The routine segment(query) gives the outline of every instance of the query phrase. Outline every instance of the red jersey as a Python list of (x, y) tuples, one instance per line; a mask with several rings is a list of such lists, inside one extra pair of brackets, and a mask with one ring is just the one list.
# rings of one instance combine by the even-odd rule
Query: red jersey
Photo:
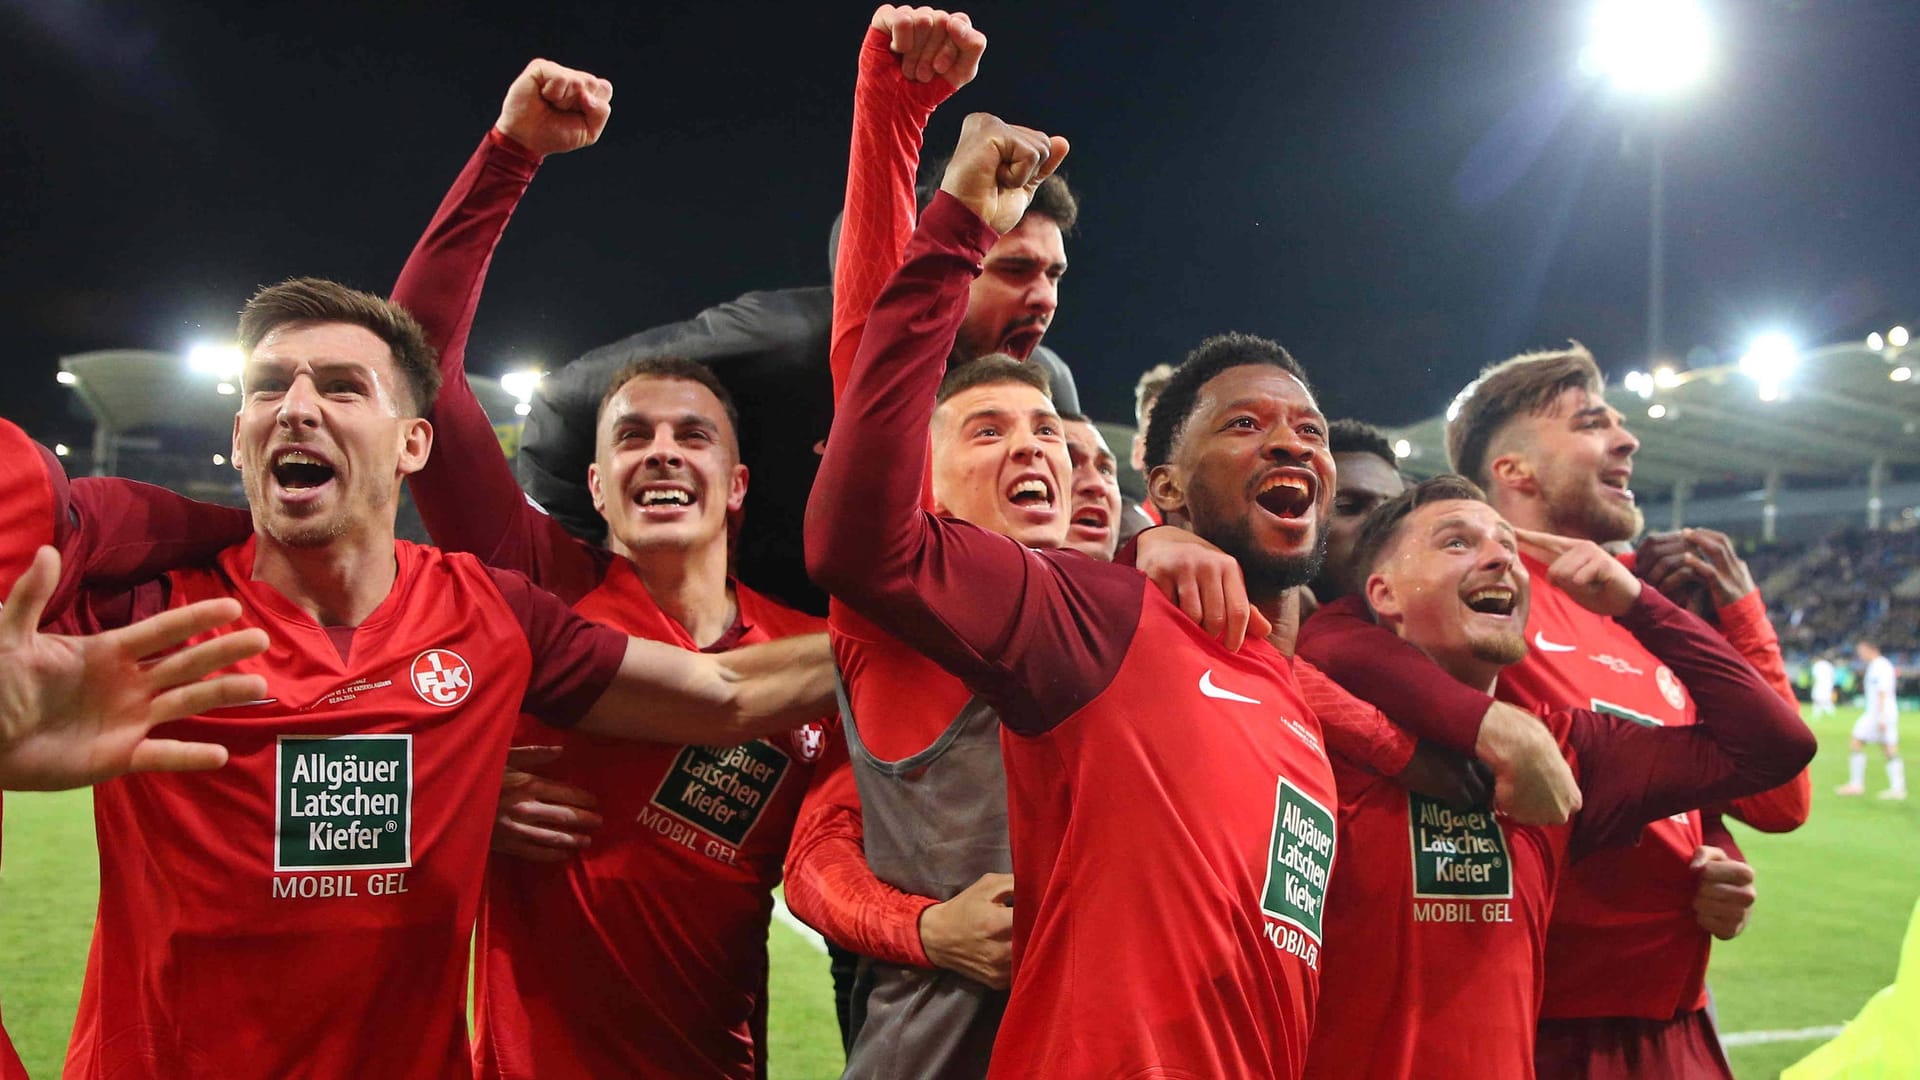
[[(64, 472), (48, 460), (43, 448), (12, 423), (0, 418), (0, 602), (30, 564), (38, 547), (55, 543), (57, 524), (65, 518)], [(27, 1075), (5, 1031), (0, 1026), (0, 1080), (25, 1080)]]
[(994, 1051), (991, 1076), (1298, 1076), (1316, 998), (1324, 893), (1335, 859), (1333, 784), (1317, 720), (1301, 699), (1292, 663), (1262, 643), (1229, 654), (1127, 567), (1095, 562), (1074, 551), (1037, 552), (966, 523), (938, 519), (918, 509), (934, 390), (993, 232), (944, 192), (927, 209), (904, 262), (876, 304), (843, 395), (808, 514), (808, 560), (816, 578), (850, 608), (935, 662), (992, 705), (1001, 719), (1016, 882), (1013, 989)]
[[(725, 747), (631, 743), (581, 733), (523, 729), (515, 740), (565, 747), (560, 760), (540, 773), (595, 793), (604, 822), (587, 849), (565, 862), (548, 864), (497, 855), (490, 863), (476, 972), (475, 1063), (479, 1075), (532, 1078), (630, 1076), (723, 1077), (752, 1080), (763, 1041), (771, 900), (799, 803), (823, 754), (844, 752), (826, 723), (814, 723), (774, 738)], [(573, 606), (583, 617), (639, 636), (698, 650), (682, 626), (659, 610), (628, 562), (615, 559), (603, 584)], [(823, 630), (824, 620), (792, 611), (736, 583), (740, 619), (736, 632), (709, 649), (728, 648)]]
[[(1568, 826), (1524, 827), (1484, 809), (1457, 810), (1335, 760), (1341, 795), (1340, 845), (1347, 853), (1329, 895), (1328, 965), (1322, 988), (1324, 1005), (1311, 1047), (1308, 1076), (1459, 1079), (1533, 1076), (1535, 1027), (1545, 978), (1543, 962), (1556, 886), (1568, 861), (1633, 840), (1646, 822), (1705, 800), (1759, 791), (1791, 774), (1813, 752), (1812, 738), (1791, 708), (1711, 629), (1649, 588), (1616, 625), (1672, 661), (1708, 706), (1698, 727), (1651, 727), (1585, 709), (1539, 710), (1581, 783), (1584, 807)], [(1395, 647), (1397, 636), (1358, 617), (1351, 605), (1332, 605), (1310, 619), (1301, 632), (1301, 650), (1364, 699), (1386, 700), (1456, 682), (1425, 658)]]
[(322, 627), (275, 590), (252, 579), (254, 540), (222, 553), (216, 567), (175, 571), (128, 593), (83, 593), (65, 622), (87, 633), (202, 599), (231, 595), (244, 605), (238, 626), (261, 626), (273, 641), (268, 651), (235, 667), (267, 679), (267, 699), (164, 726), (157, 734), (227, 745), (229, 765), (204, 773), (130, 775), (99, 785), (94, 798), (102, 867), (100, 909), (65, 1075), (462, 1077), (469, 1074), (464, 1012), (468, 948), (508, 736), (523, 708), (563, 724), (582, 716), (610, 683), (626, 650), (626, 637), (580, 619), (520, 577), (486, 569), (470, 558), (397, 541), (398, 576), (388, 597), (355, 629)]
[[(1711, 939), (1691, 911), (1697, 878), (1689, 864), (1703, 837), (1699, 811), (1695, 808), (1648, 826), (1637, 845), (1595, 856), (1570, 872), (1557, 900), (1547, 948), (1547, 980), (1543, 1017), (1632, 1016), (1663, 1020), (1705, 1006), (1704, 979)], [(1694, 703), (1681, 679), (1616, 622), (1582, 608), (1551, 583), (1544, 563), (1525, 557), (1533, 581), (1527, 658), (1503, 671), (1495, 696), (1531, 708), (1583, 707), (1648, 725), (1689, 725), (1696, 722)]]
[[(567, 748), (560, 761), (540, 773), (593, 792), (605, 822), (583, 853), (556, 865), (500, 856), (490, 861), (477, 956), (474, 1063), (481, 1076), (560, 1078), (627, 1075), (751, 1080), (763, 1045), (771, 900), (799, 804), (823, 755), (843, 755), (835, 725), (825, 720), (731, 748), (638, 743), (521, 725), (519, 739)], [(436, 544), (474, 553), (489, 566), (522, 572), (596, 623), (690, 650), (700, 647), (648, 594), (631, 563), (577, 540), (525, 498), (466, 379), (464, 352), (489, 260), (538, 163), (509, 140), (491, 130), (456, 180), (403, 268), (392, 299), (417, 315), (438, 349), (444, 381), (433, 415), (436, 452), (409, 487)], [(825, 624), (732, 582), (739, 621), (710, 651), (823, 630)]]

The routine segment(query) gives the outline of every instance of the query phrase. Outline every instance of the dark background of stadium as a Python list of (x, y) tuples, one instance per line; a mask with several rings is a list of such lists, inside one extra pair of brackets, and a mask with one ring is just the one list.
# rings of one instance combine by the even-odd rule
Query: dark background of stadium
[[(470, 363), (487, 374), (532, 361), (554, 366), (590, 347), (752, 289), (824, 282), (826, 228), (840, 201), (855, 54), (871, 7), (865, 3), (183, 4), (0, 0), (0, 292), (6, 413), (45, 440), (81, 441), (88, 425), (52, 378), (58, 355), (101, 347), (181, 348), (230, 333), (232, 314), (253, 286), (297, 274), (325, 275), (383, 292), (517, 70), (537, 53), (615, 81), (615, 119), (600, 147), (545, 168), (500, 251), (476, 330)], [(1524, 0), (965, 5), (991, 39), (982, 77), (935, 119), (929, 149), (950, 147), (963, 112), (978, 108), (1069, 136), (1084, 209), (1053, 344), (1074, 366), (1091, 413), (1127, 417), (1133, 376), (1214, 332), (1235, 327), (1280, 338), (1311, 367), (1328, 411), (1397, 424), (1436, 412), (1481, 363), (1577, 335), (1617, 372), (1644, 362), (1649, 115), (1573, 72), (1588, 5)], [(1920, 316), (1911, 285), (1920, 175), (1920, 5), (1897, 0), (1723, 1), (1714, 8), (1719, 50), (1707, 83), (1668, 109), (1669, 345), (1735, 355), (1753, 332), (1779, 326), (1815, 344)]]

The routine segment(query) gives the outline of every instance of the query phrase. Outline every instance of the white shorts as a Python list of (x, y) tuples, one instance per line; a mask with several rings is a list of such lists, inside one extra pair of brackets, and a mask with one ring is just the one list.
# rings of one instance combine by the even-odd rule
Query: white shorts
[(1814, 688), (1811, 695), (1813, 702), (1825, 706), (1833, 706), (1836, 700), (1835, 691), (1832, 686)]
[(1898, 716), (1884, 720), (1864, 715), (1856, 723), (1852, 731), (1852, 737), (1855, 741), (1894, 747), (1898, 745)]

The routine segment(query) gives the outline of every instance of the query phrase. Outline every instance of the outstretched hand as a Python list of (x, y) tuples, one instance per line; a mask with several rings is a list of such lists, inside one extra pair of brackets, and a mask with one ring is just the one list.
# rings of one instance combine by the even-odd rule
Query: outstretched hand
[(943, 77), (956, 90), (975, 78), (987, 41), (985, 35), (973, 27), (966, 13), (948, 12), (928, 7), (911, 7), (903, 5), (883, 5), (874, 12), (870, 27), (890, 34), (890, 49), (901, 58), (901, 74), (910, 81), (924, 83)]
[(1642, 582), (1620, 561), (1592, 542), (1532, 530), (1516, 529), (1514, 533), (1525, 550), (1548, 565), (1549, 580), (1581, 606), (1592, 612), (1612, 617), (1624, 615), (1639, 598)]
[(579, 149), (595, 143), (607, 124), (611, 110), (612, 84), (607, 80), (542, 59), (533, 59), (512, 83), (503, 102), (496, 129), (522, 147), (540, 157)]
[(1018, 225), (1040, 184), (1055, 172), (1069, 151), (1067, 139), (1028, 128), (1011, 125), (988, 113), (972, 113), (965, 119), (961, 135), (940, 187), (962, 202), (997, 232), (1004, 234)]
[(130, 772), (203, 770), (225, 765), (228, 754), (221, 745), (152, 738), (147, 734), (155, 725), (257, 700), (267, 693), (263, 676), (230, 674), (208, 679), (211, 673), (266, 650), (270, 641), (264, 630), (250, 629), (220, 636), (168, 653), (190, 639), (234, 620), (242, 610), (233, 599), (207, 600), (152, 616), (123, 628), (87, 636), (46, 635), (36, 629), (59, 576), (59, 553), (43, 546), (0, 610), (0, 789), (51, 790), (84, 786)]

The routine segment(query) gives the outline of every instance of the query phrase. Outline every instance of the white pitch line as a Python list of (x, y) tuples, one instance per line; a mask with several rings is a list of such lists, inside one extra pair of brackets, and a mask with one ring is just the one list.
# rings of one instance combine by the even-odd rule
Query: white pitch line
[(776, 921), (784, 925), (797, 934), (817, 951), (824, 954), (828, 951), (823, 937), (816, 931), (797, 918), (785, 905), (783, 897), (776, 894), (773, 898), (774, 904), (772, 913)]
[(1783, 1042), (1790, 1042), (1832, 1039), (1842, 1031), (1841, 1025), (1826, 1025), (1799, 1029), (1751, 1031), (1726, 1034), (1721, 1038), (1724, 1046), (1733, 1047)]

